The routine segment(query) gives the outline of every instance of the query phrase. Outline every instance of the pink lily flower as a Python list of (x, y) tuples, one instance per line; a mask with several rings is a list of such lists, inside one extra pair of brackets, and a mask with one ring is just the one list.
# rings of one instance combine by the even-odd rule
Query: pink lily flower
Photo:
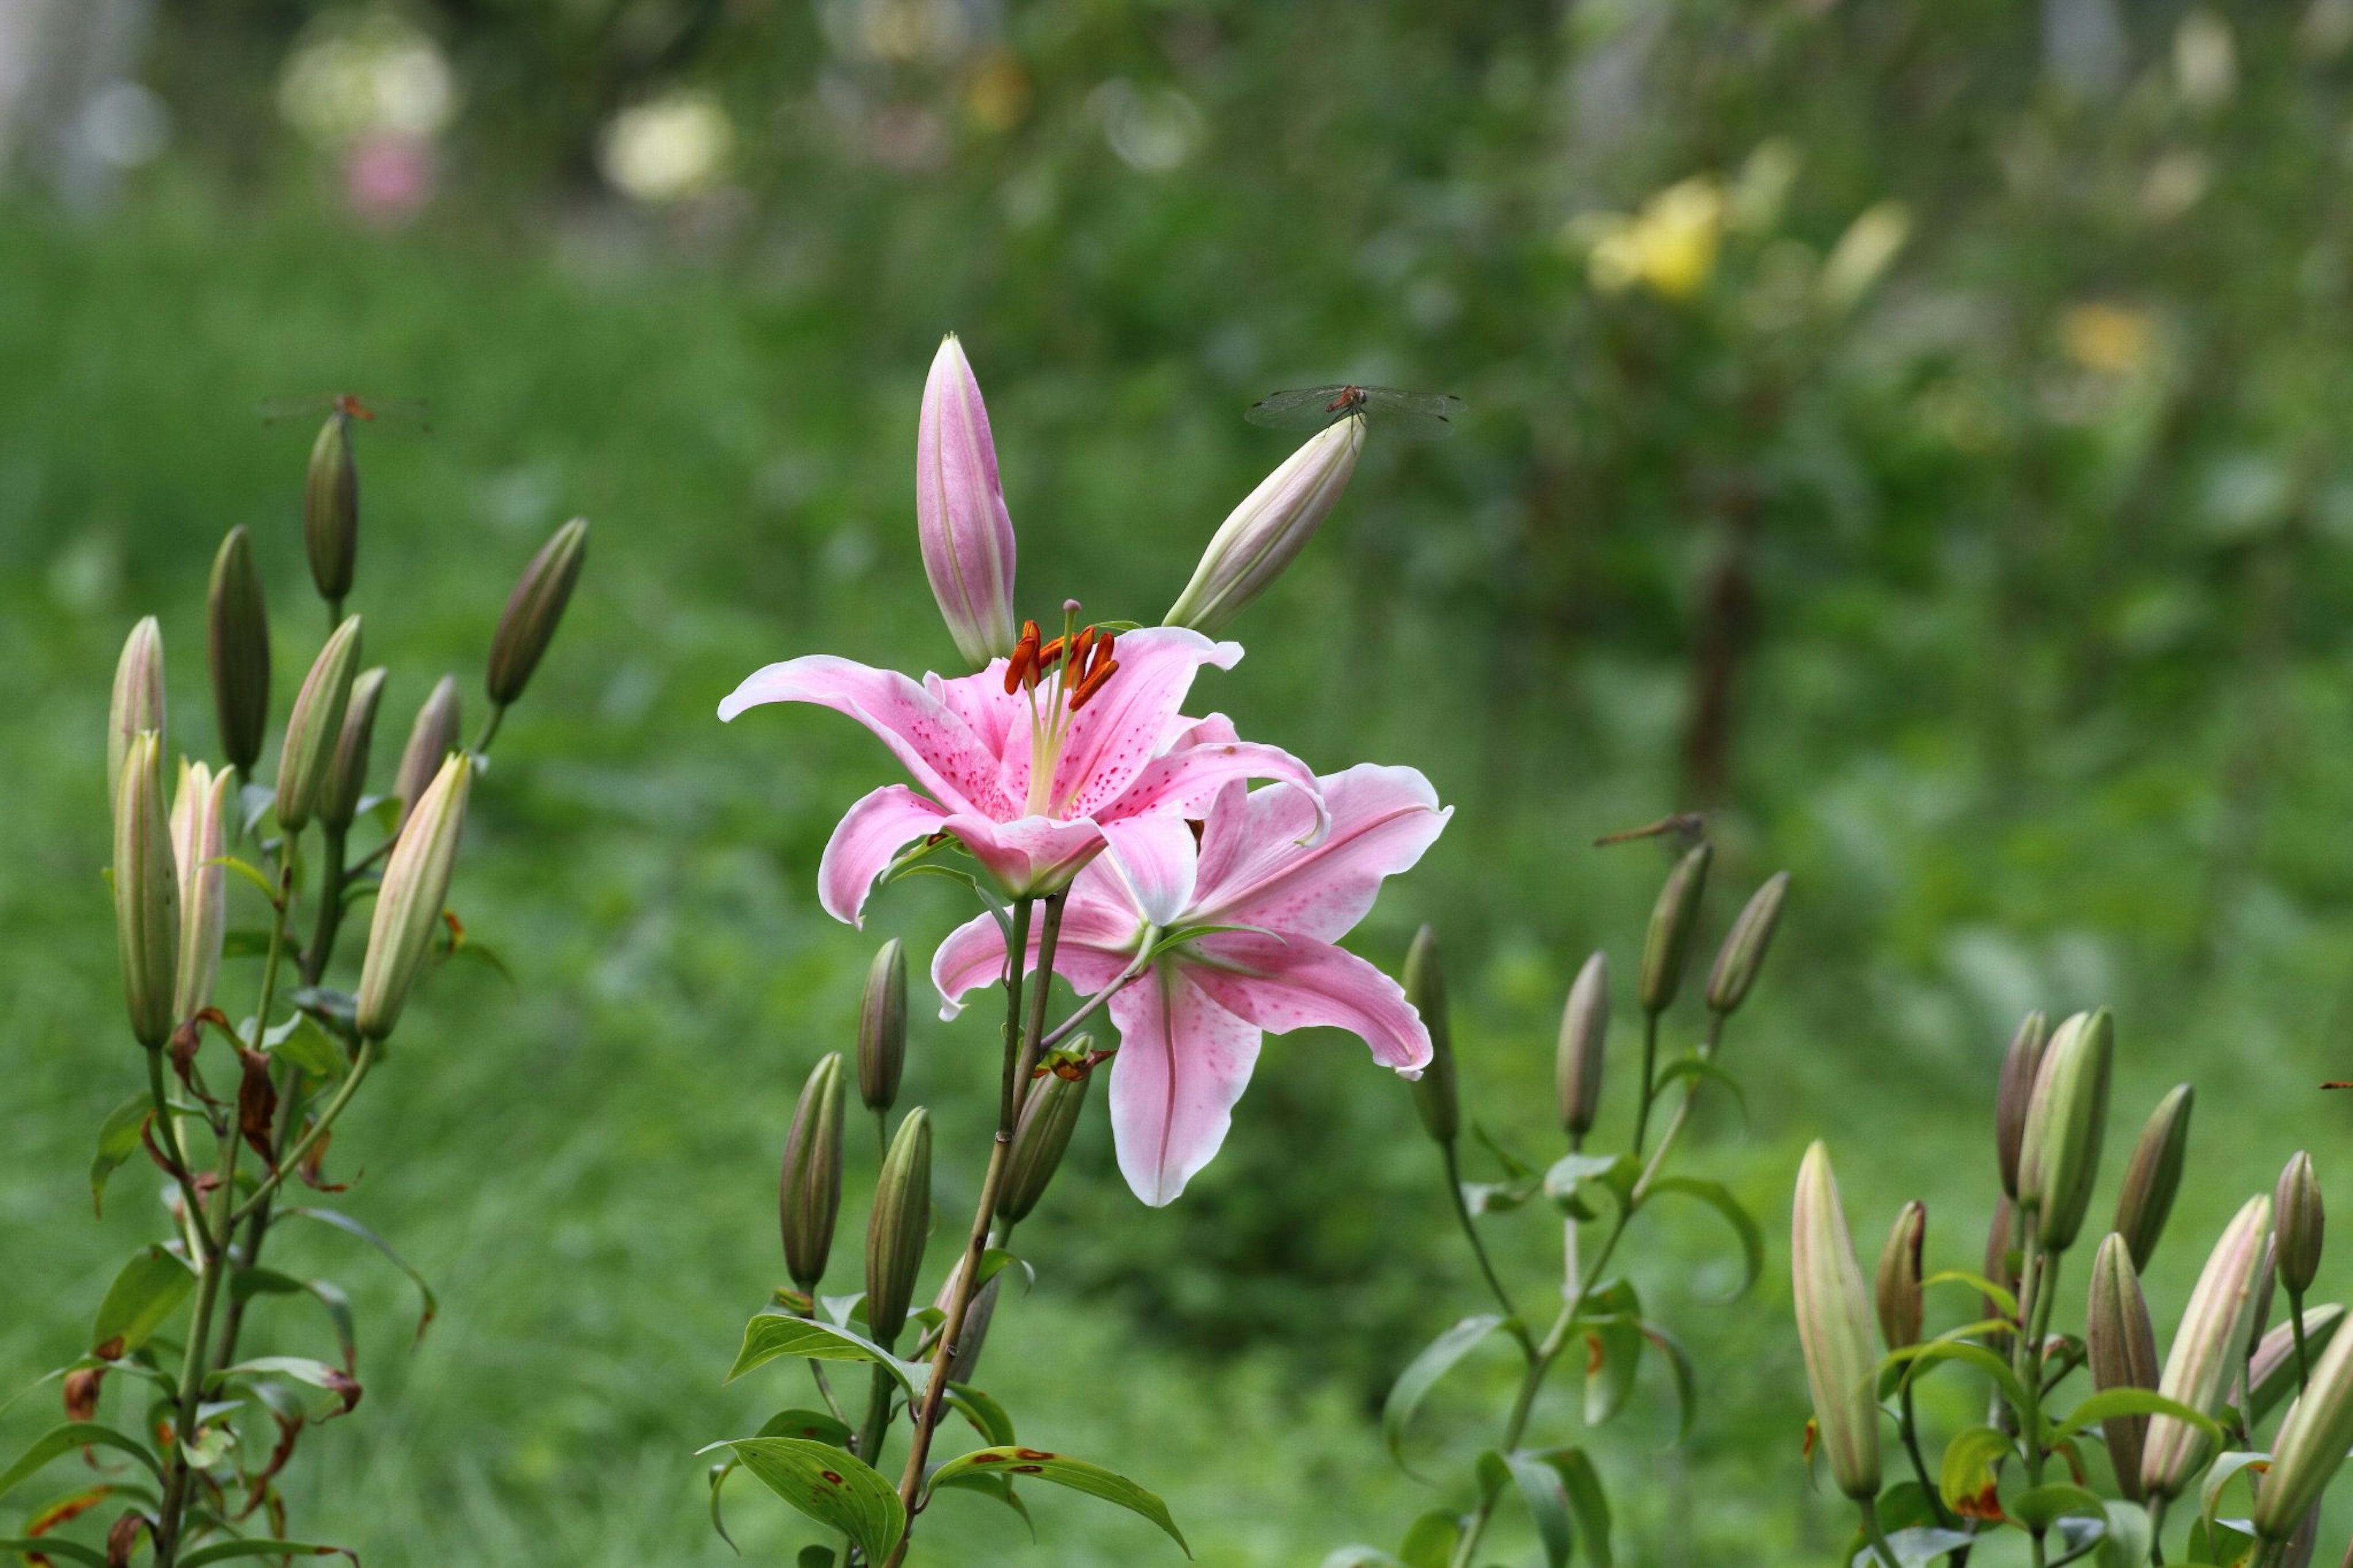
[[(1290, 782), (1248, 793), (1239, 782), (1221, 788), (1201, 824), (1198, 850), (1190, 830), (1155, 843), (1165, 853), (1142, 867), (1134, 856), (1106, 859), (1078, 875), (1065, 907), (1054, 968), (1084, 994), (1121, 984), (1107, 1005), (1123, 1043), (1112, 1061), (1111, 1105), (1119, 1164), (1134, 1193), (1155, 1207), (1172, 1202), (1221, 1146), (1266, 1033), (1327, 1025), (1359, 1036), (1381, 1064), (1415, 1078), (1432, 1055), (1429, 1032), (1397, 981), (1335, 943), (1369, 911), (1383, 879), (1414, 865), (1451, 816), (1418, 770), (1366, 764), (1318, 779), (1330, 826), (1318, 838), (1315, 797)], [(952, 1018), (966, 993), (1000, 977), (1006, 942), (997, 921), (985, 915), (954, 931), (935, 954), (932, 973)], [(1134, 974), (1135, 963), (1168, 932), (1222, 926), (1179, 942)], [(1197, 740), (1231, 731), (1215, 718), (1198, 727)], [(1033, 930), (1028, 965), (1036, 967), (1039, 933)]]
[(1192, 840), (1186, 816), (1198, 816), (1224, 784), (1246, 779), (1289, 780), (1314, 817), (1300, 831), (1312, 834), (1324, 820), (1313, 774), (1300, 761), (1275, 747), (1240, 742), (1220, 720), (1213, 734), (1179, 713), (1197, 671), (1205, 665), (1229, 668), (1243, 654), (1240, 646), (1172, 627), (1100, 637), (1092, 627), (1041, 647), (1031, 622), (1010, 659), (997, 658), (975, 676), (922, 680), (831, 656), (807, 656), (758, 669), (718, 707), (723, 721), (762, 703), (801, 701), (830, 708), (859, 721), (886, 743), (921, 788), (886, 784), (856, 802), (837, 826), (819, 864), (820, 901), (830, 915), (857, 926), (871, 887), (909, 843), (939, 834), (953, 835), (1008, 898), (1054, 892), (1104, 851), (1145, 882)]

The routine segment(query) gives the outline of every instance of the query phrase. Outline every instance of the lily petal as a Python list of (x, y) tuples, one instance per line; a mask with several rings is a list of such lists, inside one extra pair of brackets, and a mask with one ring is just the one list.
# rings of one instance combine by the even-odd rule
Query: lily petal
[(1107, 847), (1105, 859), (1146, 923), (1161, 927), (1172, 925), (1191, 901), (1194, 890), (1197, 852), (1191, 826), (1180, 816), (1164, 813), (1103, 824), (1101, 830)]
[(1163, 756), (1147, 764), (1114, 804), (1096, 815), (1105, 823), (1149, 813), (1167, 813), (1198, 819), (1206, 815), (1223, 785), (1238, 781), (1271, 780), (1294, 785), (1314, 805), (1314, 830), (1310, 840), (1321, 837), (1329, 825), (1323, 805), (1321, 785), (1305, 763), (1272, 745), (1226, 740), (1202, 742)]
[(854, 804), (838, 825), (824, 851), (818, 871), (820, 902), (828, 914), (854, 927), (862, 925), (862, 909), (874, 883), (908, 842), (941, 830), (947, 815), (937, 805), (902, 784), (879, 787)]
[(1024, 816), (1002, 823), (979, 814), (955, 813), (942, 825), (955, 835), (1003, 891), (1011, 898), (1057, 891), (1102, 850), (1104, 841), (1101, 828), (1091, 819), (1062, 821), (1041, 816)]
[(953, 811), (970, 811), (998, 817), (1016, 816), (1016, 808), (997, 794), (998, 758), (956, 711), (907, 676), (820, 654), (767, 666), (746, 679), (719, 707), (719, 718), (728, 721), (752, 706), (795, 700), (827, 707), (854, 719), (881, 738), (920, 785)]
[(1229, 668), (1243, 656), (1240, 643), (1217, 642), (1186, 629), (1155, 627), (1119, 636), (1114, 652), (1119, 671), (1073, 719), (1052, 781), (1051, 795), (1065, 817), (1090, 816), (1116, 801), (1158, 753), (1201, 666)]
[[(1068, 903), (1057, 949), (1056, 973), (1082, 994), (1091, 994), (1110, 985), (1126, 967), (1138, 933), (1134, 916), (1099, 902), (1083, 902), (1074, 896)], [(940, 1016), (950, 1021), (963, 1011), (963, 998), (976, 988), (998, 983), (1004, 973), (1005, 935), (995, 916), (984, 912), (952, 931), (934, 952), (930, 974), (944, 1001)], [(1032, 922), (1024, 973), (1035, 973), (1042, 934), (1039, 922)]]
[(1220, 1006), (1192, 982), (1186, 968), (1158, 965), (1108, 1004), (1123, 1040), (1112, 1069), (1111, 1110), (1119, 1166), (1138, 1197), (1151, 1206), (1168, 1205), (1215, 1154), (1229, 1131), (1232, 1108), (1246, 1087), (1259, 1053), (1261, 1032)]
[(1366, 960), (1328, 943), (1304, 938), (1283, 939), (1252, 932), (1232, 931), (1204, 937), (1193, 945), (1204, 961), (1181, 964), (1187, 975), (1222, 1007), (1260, 1028), (1278, 1034), (1313, 1026), (1338, 1027), (1364, 1039), (1377, 1061), (1402, 1072), (1416, 1073), (1430, 1061), (1432, 1048), (1428, 1030), (1400, 985)]
[(1331, 829), (1315, 841), (1315, 803), (1292, 785), (1282, 784), (1222, 798), (1205, 823), (1195, 909), (1188, 917), (1208, 923), (1246, 924), (1329, 942), (1348, 931), (1369, 911), (1384, 879), (1412, 867), (1445, 827), (1452, 808), (1441, 808), (1428, 779), (1413, 768), (1361, 764), (1321, 780)]

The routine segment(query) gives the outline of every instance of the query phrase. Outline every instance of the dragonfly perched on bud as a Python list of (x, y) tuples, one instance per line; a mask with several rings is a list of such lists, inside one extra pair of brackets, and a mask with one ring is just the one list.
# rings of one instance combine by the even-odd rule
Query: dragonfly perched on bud
[(1666, 839), (1670, 847), (1678, 850), (1687, 848), (1704, 835), (1706, 823), (1705, 814), (1697, 812), (1679, 812), (1642, 826), (1605, 834), (1593, 841), (1595, 847), (1609, 847), (1647, 838)]
[(256, 407), (264, 423), (274, 424), (289, 419), (334, 415), (376, 426), (431, 433), (428, 405), (417, 399), (371, 399), (349, 392), (312, 394), (262, 400)]
[(1277, 392), (1251, 405), (1244, 416), (1249, 422), (1271, 428), (1297, 431), (1316, 431), (1352, 416), (1364, 415), (1377, 427), (1409, 438), (1431, 439), (1451, 435), (1463, 407), (1461, 398), (1450, 395), (1420, 393), (1386, 387), (1352, 384), (1335, 384)]

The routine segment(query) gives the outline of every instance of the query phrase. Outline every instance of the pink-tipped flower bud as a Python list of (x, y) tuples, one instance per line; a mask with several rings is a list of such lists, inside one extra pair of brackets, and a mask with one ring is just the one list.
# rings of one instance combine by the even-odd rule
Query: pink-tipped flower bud
[[(2266, 1252), (2272, 1219), (2272, 1199), (2266, 1194), (2248, 1200), (2217, 1242), (2192, 1292), (2174, 1338), (2158, 1386), (2164, 1396), (2210, 1416), (2216, 1415), (2231, 1375), (2242, 1363), (2260, 1268)], [(2143, 1449), (2141, 1485), (2148, 1498), (2168, 1500), (2179, 1496), (2206, 1460), (2208, 1439), (2198, 1428), (2170, 1415), (2151, 1416)]]
[(120, 653), (111, 697), (107, 743), (107, 782), (110, 802), (118, 796), (124, 758), (135, 738), (143, 731), (153, 731), (161, 738), (165, 727), (164, 653), (158, 620), (150, 615), (137, 622)]
[(172, 806), (171, 824), (174, 862), (180, 892), (180, 928), (173, 1017), (184, 1023), (210, 1004), (223, 952), (226, 929), (227, 841), (229, 816), (236, 792), (236, 772), (226, 767), (216, 773), (204, 763), (185, 766)]
[(454, 676), (443, 675), (415, 718), (396, 773), (394, 794), (402, 803), (400, 821), (404, 826), (450, 752), (459, 747), (461, 719), (461, 702)]
[(2041, 1058), (2049, 1037), (2047, 1020), (2041, 1011), (2031, 1011), (2021, 1021), (2006, 1050), (2000, 1073), (1996, 1113), (1997, 1151), (2000, 1178), (2005, 1194), (2014, 1202), (2018, 1196), (2019, 1162), (2026, 1118)]
[(1879, 1425), (1882, 1418), (1875, 1390), (1877, 1356), (1873, 1330), (1873, 1310), (1853, 1249), (1826, 1147), (1818, 1141), (1806, 1152), (1798, 1179), (1792, 1214), (1792, 1272), (1795, 1311), (1822, 1448), (1841, 1492), (1856, 1500), (1876, 1497), (1881, 1482)]
[(1017, 638), (1014, 608), (1016, 537), (1003, 495), (988, 416), (976, 377), (955, 335), (944, 336), (928, 375), (920, 415), (917, 464), (917, 504), (920, 542), (927, 576), (949, 631), (962, 655), (976, 669), (1012, 652)]
[(1165, 623), (1214, 636), (1266, 590), (1308, 544), (1346, 489), (1365, 443), (1365, 420), (1353, 414), (1314, 435), (1261, 482), (1229, 515), (1214, 536), (1191, 579), (1166, 616)]
[(364, 790), (376, 715), (387, 672), (381, 667), (362, 671), (353, 680), (316, 807), (318, 818), (330, 829), (346, 831), (354, 818)]
[(2115, 1228), (2129, 1247), (2135, 1270), (2145, 1270), (2169, 1215), (2186, 1164), (2187, 1142), (2195, 1094), (2191, 1085), (2184, 1083), (2168, 1092), (2155, 1109), (2134, 1146), (2120, 1191)]
[(378, 892), (355, 1005), (355, 1026), (364, 1038), (381, 1039), (391, 1034), (438, 930), (462, 831), (472, 774), (470, 757), (459, 752), (449, 756), (425, 794), (390, 853)]

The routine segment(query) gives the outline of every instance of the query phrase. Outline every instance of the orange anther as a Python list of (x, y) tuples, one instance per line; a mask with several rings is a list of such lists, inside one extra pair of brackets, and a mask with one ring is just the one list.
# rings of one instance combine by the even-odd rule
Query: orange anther
[(1095, 693), (1099, 691), (1119, 667), (1115, 660), (1107, 660), (1098, 658), (1094, 667), (1081, 683), (1071, 702), (1071, 709), (1074, 712), (1083, 708)]
[(1116, 641), (1116, 634), (1103, 633), (1093, 647), (1092, 667), (1088, 672), (1091, 676), (1094, 668), (1100, 668), (1113, 662), (1113, 655)]
[(1059, 636), (1038, 650), (1035, 668), (1041, 673), (1052, 668), (1060, 658), (1064, 650), (1064, 638)]
[(1039, 653), (1039, 628), (1034, 620), (1025, 622), (1020, 638), (1008, 659), (1005, 680), (1005, 689), (1008, 695), (1015, 693), (1032, 674)]

